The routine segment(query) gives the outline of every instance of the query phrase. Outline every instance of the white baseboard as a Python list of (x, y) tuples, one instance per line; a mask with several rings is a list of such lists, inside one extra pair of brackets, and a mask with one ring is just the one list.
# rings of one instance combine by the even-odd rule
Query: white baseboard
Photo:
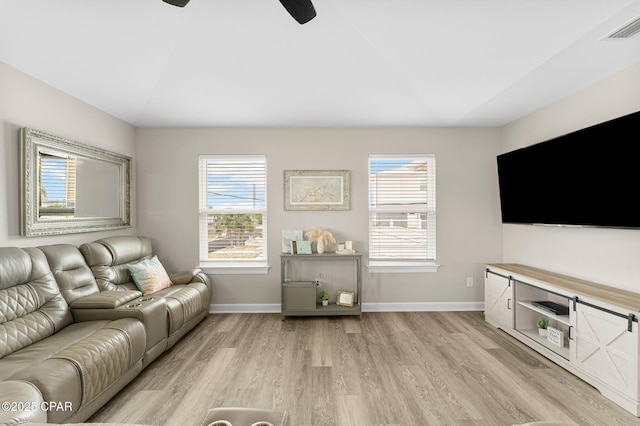
[[(362, 312), (416, 312), (431, 311), (435, 312), (450, 311), (484, 311), (484, 302), (409, 302), (407, 303), (363, 303), (362, 308)], [(279, 304), (210, 304), (210, 313), (281, 313), (281, 305)]]
[(278, 302), (277, 304), (210, 304), (210, 313), (281, 313), (281, 306)]
[(362, 308), (363, 312), (416, 312), (431, 311), (435, 312), (456, 311), (484, 311), (484, 302), (402, 302), (400, 303), (363, 303)]

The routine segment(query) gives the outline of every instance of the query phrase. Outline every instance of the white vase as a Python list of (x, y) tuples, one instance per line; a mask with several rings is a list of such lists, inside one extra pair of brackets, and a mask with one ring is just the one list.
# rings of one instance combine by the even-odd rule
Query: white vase
[(324, 253), (325, 247), (325, 245), (323, 241), (321, 240), (317, 240), (317, 253), (320, 254)]
[(328, 306), (328, 300), (322, 300), (322, 305), (324, 306)]
[(539, 335), (544, 337), (547, 336), (548, 332), (548, 330), (546, 329), (539, 328), (538, 331), (539, 331)]

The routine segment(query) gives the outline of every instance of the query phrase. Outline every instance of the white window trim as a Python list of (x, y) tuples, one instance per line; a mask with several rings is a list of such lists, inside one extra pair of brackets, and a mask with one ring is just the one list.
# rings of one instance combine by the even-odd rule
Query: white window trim
[[(267, 252), (268, 244), (266, 231), (263, 236), (264, 242), (264, 259), (259, 261), (245, 261), (241, 260), (229, 261), (207, 261), (201, 258), (203, 252), (207, 252), (206, 242), (201, 241), (200, 236), (201, 226), (207, 226), (206, 219), (202, 214), (205, 210), (207, 214), (229, 214), (229, 210), (208, 209), (206, 205), (206, 198), (201, 197), (201, 190), (207, 179), (207, 169), (201, 165), (211, 159), (219, 159), (223, 157), (230, 159), (236, 158), (241, 159), (259, 159), (264, 161), (265, 175), (265, 189), (267, 185), (266, 179), (267, 173), (266, 155), (229, 155), (221, 154), (219, 155), (200, 155), (198, 160), (199, 174), (199, 187), (198, 191), (199, 195), (199, 229), (198, 227), (199, 245), (198, 256), (200, 260), (198, 266), (205, 274), (216, 275), (235, 275), (244, 274), (248, 275), (257, 274), (268, 274), (270, 267), (268, 263), (268, 256)], [(264, 208), (260, 210), (263, 215), (263, 225), (266, 226), (267, 220), (267, 204)]]
[(437, 272), (440, 265), (432, 261), (411, 262), (397, 261), (370, 261), (367, 266), (370, 273), (430, 273)]
[(245, 274), (249, 275), (253, 274), (260, 275), (268, 274), (270, 267), (266, 261), (264, 262), (244, 262), (240, 264), (232, 262), (222, 262), (214, 264), (210, 263), (204, 263), (198, 266), (205, 274), (216, 275), (226, 275)]

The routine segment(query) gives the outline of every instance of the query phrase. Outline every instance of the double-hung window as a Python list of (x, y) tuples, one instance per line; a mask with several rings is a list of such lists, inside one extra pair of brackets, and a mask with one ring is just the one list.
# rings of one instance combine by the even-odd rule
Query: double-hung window
[(369, 155), (369, 267), (372, 272), (395, 272), (436, 271), (436, 212), (435, 157), (429, 154), (409, 155), (384, 155)]
[(200, 264), (209, 272), (228, 273), (261, 273), (267, 266), (267, 241), (266, 156), (248, 155), (204, 155), (199, 157), (199, 224)]

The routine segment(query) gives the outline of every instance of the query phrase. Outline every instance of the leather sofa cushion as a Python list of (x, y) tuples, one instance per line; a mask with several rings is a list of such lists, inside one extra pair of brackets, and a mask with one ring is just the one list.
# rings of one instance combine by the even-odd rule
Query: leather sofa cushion
[(61, 292), (61, 293), (70, 306), (75, 300), (100, 292), (92, 272), (79, 249), (75, 246), (68, 244), (58, 244), (39, 247), (44, 253)]
[(46, 423), (47, 419), (47, 414), (42, 405), (44, 401), (42, 395), (36, 387), (29, 383), (21, 381), (4, 381), (0, 387), (0, 401), (19, 404), (22, 406), (28, 404), (29, 409), (20, 410), (6, 409), (0, 410), (0, 425), (19, 425), (29, 422), (41, 422)]
[[(109, 320), (100, 320), (75, 323), (67, 327), (61, 331), (49, 337), (1, 359), (0, 360), (0, 380), (6, 380), (13, 374), (21, 370), (30, 368), (34, 365), (43, 362), (56, 354), (77, 343), (78, 343), (113, 323)], [(144, 345), (144, 329), (142, 337)]]
[(107, 247), (113, 257), (113, 264), (120, 264), (134, 262), (151, 257), (153, 253), (151, 241), (148, 237), (120, 236), (115, 236), (95, 241)]
[(70, 305), (72, 309), (114, 309), (141, 296), (142, 295), (140, 291), (104, 291), (76, 300)]
[(143, 237), (124, 236), (120, 237), (110, 237), (81, 245), (80, 250), (91, 270), (101, 291), (126, 290), (138, 290), (126, 266), (130, 263), (136, 263), (142, 260), (151, 258), (153, 254), (150, 239)]
[(44, 253), (36, 248), (27, 248), (1, 247), (0, 252), (0, 358), (5, 357), (19, 350), (48, 337), (72, 323), (72, 316), (66, 302), (60, 293)]
[(167, 302), (167, 308), (169, 316), (169, 335), (171, 335), (180, 329), (186, 323), (203, 313), (203, 311), (208, 311), (209, 295), (208, 287), (202, 283), (193, 283), (188, 285), (180, 284), (175, 285), (152, 294), (155, 297), (164, 297)]
[(127, 318), (114, 321), (94, 321), (73, 324), (51, 337), (0, 360), (0, 373), (9, 374), (6, 380), (22, 380), (33, 384), (39, 389), (46, 401), (56, 401), (64, 403), (70, 403), (75, 411), (90, 403), (136, 364), (140, 363), (145, 351), (146, 334), (142, 323), (134, 319)]

